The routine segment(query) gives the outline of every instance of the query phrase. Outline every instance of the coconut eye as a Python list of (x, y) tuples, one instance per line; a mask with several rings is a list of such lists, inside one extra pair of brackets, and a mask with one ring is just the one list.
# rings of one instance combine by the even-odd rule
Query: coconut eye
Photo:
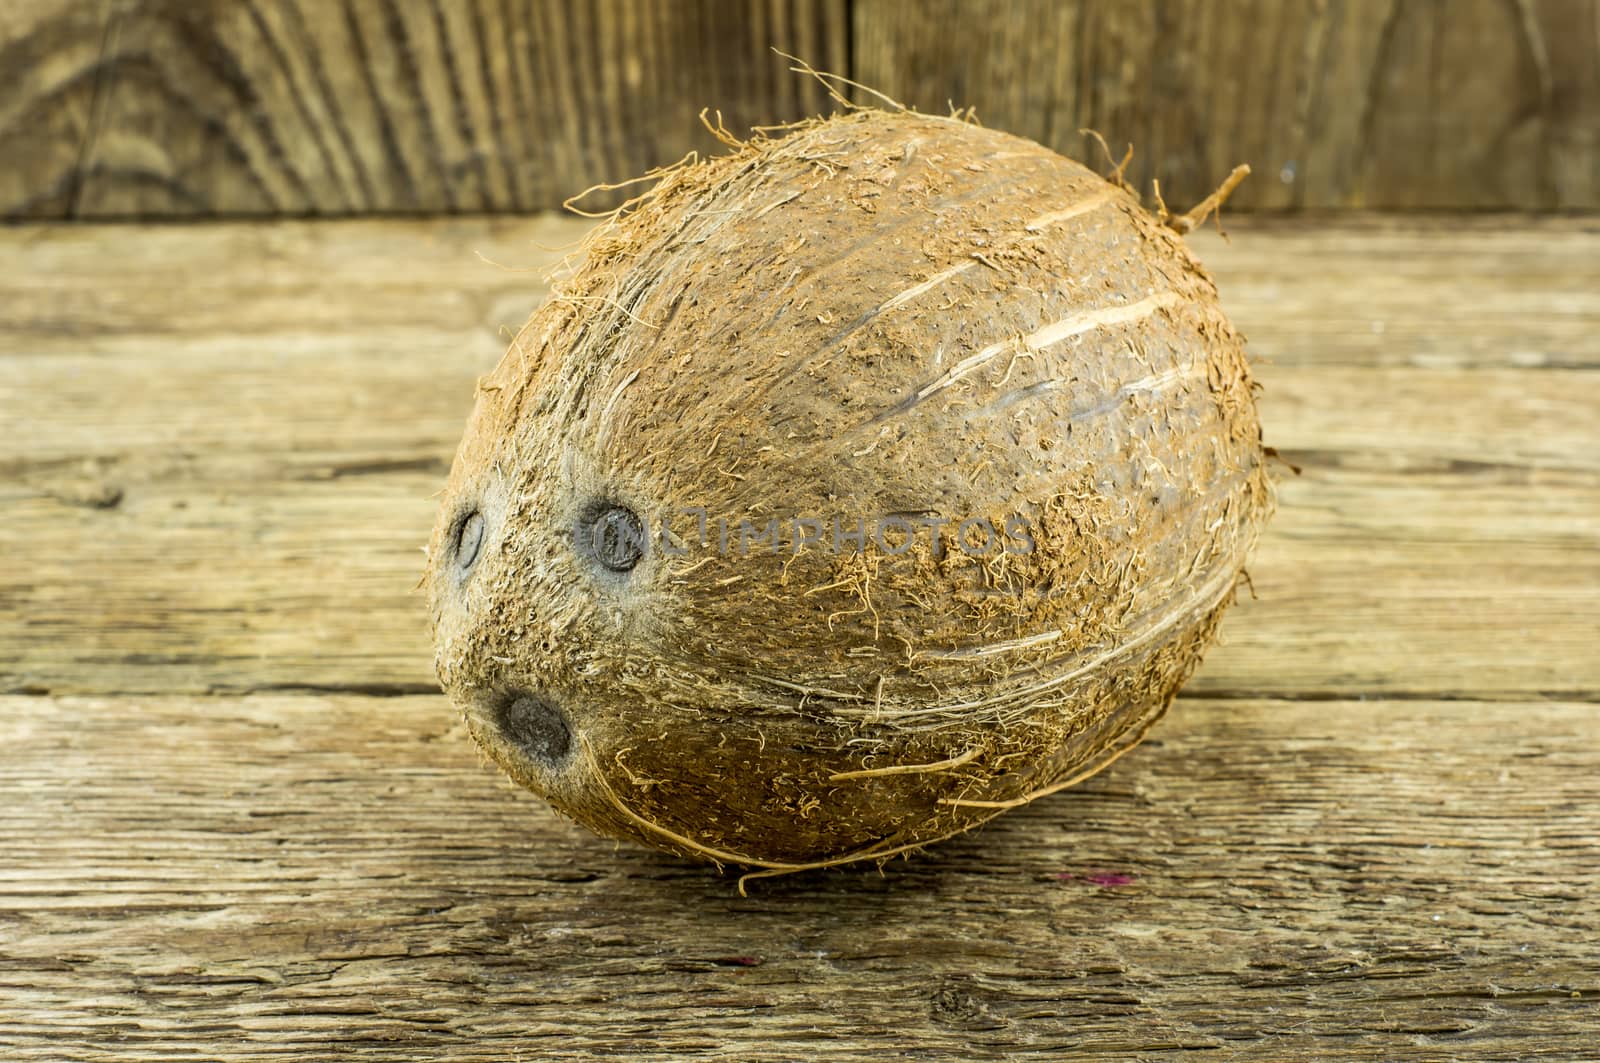
[(560, 708), (551, 701), (528, 692), (512, 691), (500, 695), (490, 707), (491, 718), (503, 737), (533, 759), (553, 768), (566, 759), (572, 744), (571, 728)]
[(627, 572), (633, 569), (643, 557), (645, 542), (644, 526), (637, 514), (624, 506), (610, 505), (600, 510), (589, 525), (589, 544), (595, 558), (606, 568), (615, 572)]
[(454, 551), (459, 569), (466, 570), (473, 565), (480, 551), (484, 534), (484, 521), (480, 512), (473, 511), (458, 523), (454, 544)]

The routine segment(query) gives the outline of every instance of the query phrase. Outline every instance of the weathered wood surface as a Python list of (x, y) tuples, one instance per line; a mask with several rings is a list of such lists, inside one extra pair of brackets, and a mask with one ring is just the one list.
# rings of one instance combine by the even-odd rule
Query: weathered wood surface
[(880, 88), (927, 111), (971, 104), (987, 123), (1039, 139), (1078, 157), (1098, 156), (1079, 128), (1139, 147), (1130, 173), (1144, 189), (1158, 176), (1176, 204), (1198, 200), (1238, 161), (1258, 169), (1236, 199), (1238, 207), (1597, 208), (1600, 196), (1600, 0), (1139, 0), (769, 0), (680, 3), (343, 0), (9, 0), (0, 16), (0, 216), (47, 218), (524, 211), (551, 207), (596, 182), (623, 180), (716, 144), (694, 118), (702, 107), (721, 108), (731, 129), (821, 112), (828, 101), (817, 84), (789, 72), (775, 47)]
[[(302, 687), (413, 692), (435, 689), (416, 585), (436, 492), (468, 411), (473, 386), (542, 295), (540, 268), (584, 231), (575, 221), (547, 220), (181, 228), (12, 230), (0, 294), (10, 328), (0, 381), (10, 394), (5, 422), (29, 427), (9, 433), (0, 550), (20, 562), (1, 569), (0, 667), (7, 688), (55, 692), (194, 693)], [(1228, 620), (1225, 645), (1195, 687), (1210, 692), (1589, 697), (1600, 689), (1594, 617), (1579, 608), (1600, 576), (1600, 372), (1600, 224), (1552, 220), (1512, 228), (1486, 221), (1374, 227), (1243, 227), (1231, 247), (1206, 234), (1199, 246), (1221, 272), (1226, 303), (1262, 358), (1268, 440), (1306, 471), (1282, 482), (1283, 507), (1251, 570), (1260, 599)], [(1553, 674), (1547, 656), (1507, 652), (1506, 631), (1528, 632), (1573, 664)], [(111, 489), (122, 492), (116, 507), (86, 505)]]
[(1237, 163), (1250, 162), (1258, 176), (1240, 190), (1236, 207), (1567, 208), (1600, 206), (1600, 6), (1595, 0), (1170, 0), (1122, 3), (1069, 0), (854, 0), (854, 77), (925, 111), (972, 104), (987, 124), (1029, 136), (1080, 158), (1099, 153), (1078, 130), (1098, 129), (1119, 155), (1129, 141), (1137, 148), (1129, 176), (1144, 191), (1156, 177), (1174, 203), (1198, 201)]
[(1259, 1059), (1580, 1059), (1594, 1055), (1600, 992), (1600, 455), (1600, 224), (1567, 220), (1449, 219), (1314, 225), (1235, 220), (1233, 244), (1196, 237), (1261, 365), (1267, 434), (1304, 473), (1282, 478), (1280, 511), (1251, 569), (1259, 600), (1240, 602), (1191, 688), (1146, 744), (1097, 779), (905, 863), (753, 883), (749, 899), (709, 868), (594, 839), (503, 782), (475, 753), (434, 685), (416, 581), (436, 490), (480, 374), (541, 296), (540, 272), (582, 226), (545, 218), (182, 227), (20, 227), (0, 232), (0, 749), (0, 1057), (27, 1060), (312, 1057), (499, 1059), (690, 1053), (742, 1059), (1092, 1057)]
[(1150, 742), (1096, 780), (902, 864), (753, 883), (748, 899), (711, 871), (657, 853), (600, 842), (501, 781), (479, 761), (436, 697), (279, 696), (0, 698), (5, 863), (0, 865), (0, 1052), (7, 1060), (228, 1058), (525, 1060), (681, 1054), (760, 1060), (1070, 1058), (1293, 1060), (1592, 1059), (1600, 1023), (1596, 819), (1600, 801), (1600, 729), (1593, 704), (1183, 699)]
[[(680, 3), (453, 0), (9, 0), (0, 27), (0, 216), (61, 217), (497, 212), (553, 208), (595, 183), (628, 179), (693, 151), (719, 148), (696, 117), (703, 107), (719, 108), (736, 129), (821, 112), (829, 102), (820, 84), (791, 74), (773, 47), (839, 70), (848, 63), (845, 0), (765, 0), (747, 5)], [(601, 193), (584, 203), (603, 207), (617, 198)]]

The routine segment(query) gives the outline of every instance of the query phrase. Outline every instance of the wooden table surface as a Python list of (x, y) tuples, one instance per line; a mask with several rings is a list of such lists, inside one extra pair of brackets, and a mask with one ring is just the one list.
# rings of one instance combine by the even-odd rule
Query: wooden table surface
[(543, 294), (542, 270), (582, 228), (561, 218), (0, 229), (0, 1059), (316, 1058), (504, 1060), (684, 1053), (755, 1059), (1110, 1057), (1173, 1060), (1600, 1058), (1600, 219), (1233, 220), (1233, 243), (1195, 237), (1259, 362), (1267, 436), (1304, 474), (1282, 476), (1280, 510), (1250, 568), (1257, 596), (1229, 613), (1221, 645), (1146, 744), (1097, 778), (908, 861), (754, 882), (747, 898), (712, 868), (592, 837), (507, 783), (477, 754), (436, 687), (417, 580), (434, 503), (474, 385)]

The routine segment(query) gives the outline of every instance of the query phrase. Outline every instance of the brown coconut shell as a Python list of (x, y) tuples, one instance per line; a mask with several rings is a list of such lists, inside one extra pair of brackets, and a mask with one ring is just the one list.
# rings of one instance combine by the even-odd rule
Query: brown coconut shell
[[(1122, 187), (1030, 141), (954, 119), (868, 110), (806, 124), (664, 172), (651, 190), (595, 229), (575, 266), (484, 380), (452, 470), (429, 551), (428, 578), (439, 676), (479, 743), (511, 776), (594, 830), (705, 858), (777, 871), (886, 856), (944, 838), (1096, 772), (1139, 741), (1201, 660), (1273, 502), (1243, 340), (1220, 310), (1214, 283), (1181, 240)], [(823, 540), (796, 548), (798, 519), (823, 523)], [(1002, 548), (978, 554), (985, 519)], [(735, 529), (770, 530), (778, 547)]]

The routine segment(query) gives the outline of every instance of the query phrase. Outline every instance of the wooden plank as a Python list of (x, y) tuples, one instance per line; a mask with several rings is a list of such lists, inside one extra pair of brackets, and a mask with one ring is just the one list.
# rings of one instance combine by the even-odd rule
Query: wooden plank
[[(702, 2), (641, 5), (620, 0), (574, 5), (557, 0), (445, 2), (230, 0), (27, 0), (12, 17), (0, 16), (0, 70), (21, 71), (19, 84), (0, 99), (0, 217), (71, 217), (271, 215), (519, 211), (552, 208), (596, 182), (624, 180), (718, 144), (695, 118), (703, 107), (719, 107), (732, 128), (788, 120), (827, 109), (821, 86), (788, 72), (774, 46), (838, 70), (847, 64), (845, 0), (766, 0), (749, 8)], [(602, 193), (585, 203), (605, 207), (620, 197)]]
[(1360, 366), (1438, 368), (1600, 368), (1600, 220), (1584, 216), (1542, 220), (1463, 215), (1415, 218), (1347, 214), (1262, 229), (1230, 218), (1225, 226), (1239, 238), (1223, 241), (1209, 225), (1188, 240), (1216, 276), (1226, 305), (1249, 337), (1251, 353), (1275, 366)]
[(910, 1052), (927, 1059), (1049, 1058), (1434, 1060), (1588, 1058), (1600, 1018), (1599, 911), (1590, 887), (1600, 874), (1600, 722), (1591, 703), (1181, 701), (1153, 739), (1098, 778), (906, 862), (755, 882), (747, 899), (711, 868), (590, 837), (484, 767), (439, 697), (0, 698), (0, 997), (0, 1054), (13, 1061), (310, 1058), (497, 1060), (681, 1054), (757, 1060), (853, 1059)]
[(986, 124), (1034, 138), (1080, 158), (1099, 157), (1081, 128), (1099, 129), (1118, 152), (1131, 140), (1138, 150), (1129, 175), (1143, 191), (1158, 177), (1170, 201), (1185, 206), (1203, 197), (1240, 161), (1257, 169), (1235, 199), (1242, 208), (1593, 208), (1600, 205), (1600, 44), (1597, 0), (1454, 0), (1450, 3), (1366, 0), (1343, 3), (1282, 3), (1277, 0), (1169, 0), (1108, 4), (1077, 0), (858, 0), (852, 5), (854, 77), (924, 111), (972, 104)]
[[(27, 265), (0, 276), (9, 329), (0, 335), (0, 424), (21, 425), (0, 468), (0, 594), (0, 689), (57, 692), (201, 692), (313, 687), (388, 692), (435, 690), (417, 581), (436, 491), (469, 409), (473, 383), (544, 294), (538, 270), (582, 229), (569, 221), (531, 220), (20, 229), (0, 233), (1, 261)], [(1236, 608), (1193, 690), (1215, 694), (1592, 698), (1600, 688), (1593, 593), (1600, 584), (1600, 333), (1592, 325), (1600, 236), (1551, 221), (1495, 236), (1451, 222), (1386, 227), (1242, 226), (1217, 266), (1231, 310), (1272, 363), (1261, 366), (1268, 438), (1306, 471), (1282, 478), (1282, 506), (1251, 568), (1259, 599)], [(1464, 251), (1475, 246), (1503, 254), (1526, 278), (1507, 283)], [(1371, 307), (1382, 308), (1391, 346), (1371, 347)], [(1433, 279), (1417, 297), (1408, 289), (1455, 259), (1459, 284)], [(1538, 284), (1574, 266), (1565, 297)]]
[(0, 71), (4, 71), (0, 107), (0, 218), (69, 216), (81, 189), (84, 156), (98, 102), (99, 64), (104, 48), (109, 5), (78, 0), (14, 0), (0, 6)]
[(542, 272), (583, 227), (548, 217), (541, 220), (133, 228), (44, 228), (4, 233), (30, 268), (6, 273), (4, 297), (13, 324), (0, 341), (0, 423), (30, 426), (3, 462), (4, 555), (27, 560), (0, 576), (0, 668), (9, 688), (203, 690), (216, 686), (301, 684), (435, 690), (417, 581), (433, 503), (470, 408), (475, 382), (546, 293)]
[(715, 144), (694, 119), (701, 107), (721, 107), (731, 129), (814, 114), (828, 105), (818, 85), (789, 73), (772, 46), (857, 77), (926, 110), (971, 103), (986, 121), (1087, 158), (1095, 153), (1077, 130), (1086, 125), (1140, 149), (1131, 172), (1143, 189), (1158, 175), (1175, 203), (1199, 199), (1239, 160), (1258, 167), (1235, 201), (1240, 207), (1563, 208), (1600, 207), (1600, 0), (1462, 0), (1449, 4), (1394, 0), (1285, 4), (1269, 0), (1095, 4), (1082, 0), (763, 0), (759, 4), (505, 3), (271, 0), (16, 0), (0, 13), (0, 67), (11, 75), (0, 108), (0, 217), (284, 215), (548, 209), (595, 182), (624, 179)]
[[(0, 669), (8, 688), (62, 691), (196, 691), (300, 686), (377, 690), (434, 688), (417, 579), (433, 506), (471, 379), (467, 373), (443, 396), (426, 370), (366, 368), (385, 383), (364, 399), (384, 411), (338, 440), (336, 418), (354, 410), (351, 394), (370, 386), (359, 363), (339, 363), (331, 346), (308, 348), (306, 360), (348, 366), (318, 387), (287, 388), (264, 400), (260, 370), (199, 372), (172, 387), (193, 390), (169, 421), (179, 437), (194, 410), (241, 388), (241, 403), (217, 407), (179, 453), (131, 438), (85, 475), (82, 459), (61, 457), (20, 469), (4, 491), (3, 547), (17, 565), (0, 574)], [(1267, 428), (1305, 474), (1283, 482), (1280, 512), (1250, 569), (1259, 598), (1230, 614), (1220, 648), (1195, 681), (1197, 690), (1291, 694), (1306, 692), (1588, 696), (1600, 692), (1593, 599), (1600, 573), (1600, 484), (1593, 412), (1600, 404), (1594, 375), (1543, 374), (1533, 390), (1514, 377), (1461, 376), (1457, 371), (1392, 371), (1356, 386), (1332, 373), (1281, 370), (1273, 376)], [(145, 362), (100, 372), (106, 405), (84, 409), (89, 433), (152, 368)], [(1392, 421), (1431, 409), (1452, 412), (1460, 433), (1386, 437)], [(1531, 409), (1563, 424), (1546, 450), (1523, 439)], [(1473, 426), (1471, 413), (1520, 388), (1521, 401)], [(121, 494), (114, 508), (96, 508), (103, 484)], [(129, 429), (161, 427), (158, 407)], [(76, 359), (55, 367), (68, 373), (92, 370)], [(1528, 651), (1507, 653), (1511, 632)], [(1389, 401), (1377, 402), (1368, 388), (1389, 390)], [(210, 348), (198, 360), (227, 356)]]

